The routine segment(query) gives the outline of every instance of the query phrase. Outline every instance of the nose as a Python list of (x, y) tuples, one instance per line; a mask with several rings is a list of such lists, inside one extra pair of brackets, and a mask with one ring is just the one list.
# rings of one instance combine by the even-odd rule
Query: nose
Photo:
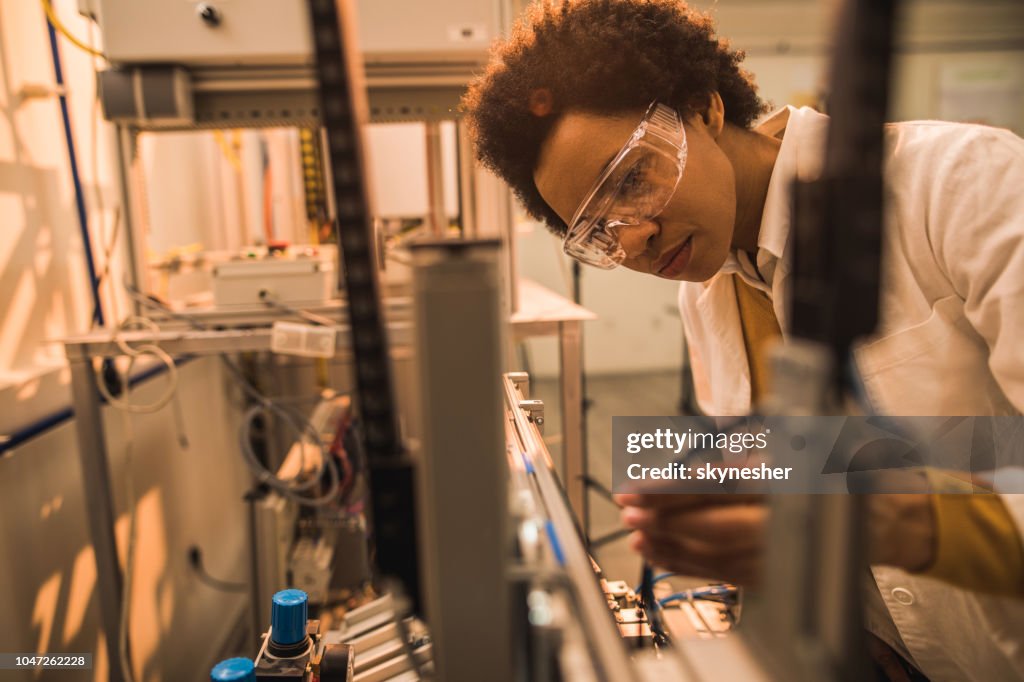
[(618, 228), (618, 238), (621, 246), (627, 258), (637, 258), (646, 252), (660, 229), (658, 223), (652, 220), (647, 220), (635, 225), (623, 225)]

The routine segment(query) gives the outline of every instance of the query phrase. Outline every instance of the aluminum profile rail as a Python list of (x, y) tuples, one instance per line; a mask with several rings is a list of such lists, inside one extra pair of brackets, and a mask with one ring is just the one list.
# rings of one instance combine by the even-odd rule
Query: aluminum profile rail
[(519, 404), (522, 396), (510, 378), (506, 375), (503, 380), (508, 411), (524, 448), (523, 456), (529, 460), (539, 493), (562, 550), (565, 570), (575, 603), (579, 609), (579, 623), (585, 631), (593, 662), (600, 679), (610, 682), (635, 682), (640, 679), (629, 657), (597, 581), (592, 562), (581, 540), (577, 524), (569, 510), (563, 490), (553, 470), (551, 461), (535, 424), (531, 423)]

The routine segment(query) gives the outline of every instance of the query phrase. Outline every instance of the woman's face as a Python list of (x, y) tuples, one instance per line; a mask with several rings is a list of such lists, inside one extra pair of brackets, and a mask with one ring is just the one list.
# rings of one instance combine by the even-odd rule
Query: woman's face
[[(733, 167), (716, 141), (717, 131), (697, 115), (684, 122), (688, 147), (686, 163), (680, 183), (665, 209), (649, 222), (619, 228), (619, 240), (627, 256), (622, 264), (635, 271), (674, 280), (705, 281), (715, 274), (724, 262), (730, 249), (736, 216), (736, 193)], [(561, 117), (542, 146), (534, 181), (542, 197), (567, 224), (608, 162), (623, 146), (642, 119), (644, 111), (621, 115), (603, 116), (582, 112), (567, 112)]]

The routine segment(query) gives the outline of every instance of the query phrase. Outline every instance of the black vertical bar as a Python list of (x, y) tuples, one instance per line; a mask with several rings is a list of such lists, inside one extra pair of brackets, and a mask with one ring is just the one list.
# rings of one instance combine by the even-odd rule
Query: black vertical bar
[(332, 187), (337, 212), (341, 283), (346, 292), (353, 347), (358, 404), (370, 476), (370, 489), (376, 562), (379, 574), (399, 578), (416, 611), (420, 610), (414, 494), (413, 466), (400, 438), (374, 252), (374, 234), (366, 183), (361, 124), (365, 121), (365, 91), (362, 84), (362, 65), (354, 44), (355, 22), (350, 0), (309, 0), (319, 98), (319, 115), (327, 137), (327, 159), (331, 169)]
[(843, 4), (837, 23), (837, 43), (830, 76), (831, 89), (827, 107), (831, 120), (828, 133), (824, 171), (820, 180), (810, 183), (797, 182), (794, 191), (794, 253), (791, 315), (793, 335), (825, 343), (834, 353), (837, 391), (843, 387), (850, 347), (857, 338), (872, 333), (877, 325), (882, 249), (884, 127), (887, 111), (894, 13), (894, 0), (851, 0)]

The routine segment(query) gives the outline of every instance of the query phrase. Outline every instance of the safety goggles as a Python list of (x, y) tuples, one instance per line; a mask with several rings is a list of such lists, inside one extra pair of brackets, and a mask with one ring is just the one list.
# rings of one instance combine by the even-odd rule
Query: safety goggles
[(582, 262), (604, 269), (613, 269), (627, 257), (619, 240), (619, 230), (624, 227), (640, 225), (657, 217), (669, 202), (682, 176), (687, 154), (686, 137), (681, 117), (673, 108), (654, 102), (628, 141), (603, 171), (575, 213), (566, 234), (563, 246), (565, 253)]

